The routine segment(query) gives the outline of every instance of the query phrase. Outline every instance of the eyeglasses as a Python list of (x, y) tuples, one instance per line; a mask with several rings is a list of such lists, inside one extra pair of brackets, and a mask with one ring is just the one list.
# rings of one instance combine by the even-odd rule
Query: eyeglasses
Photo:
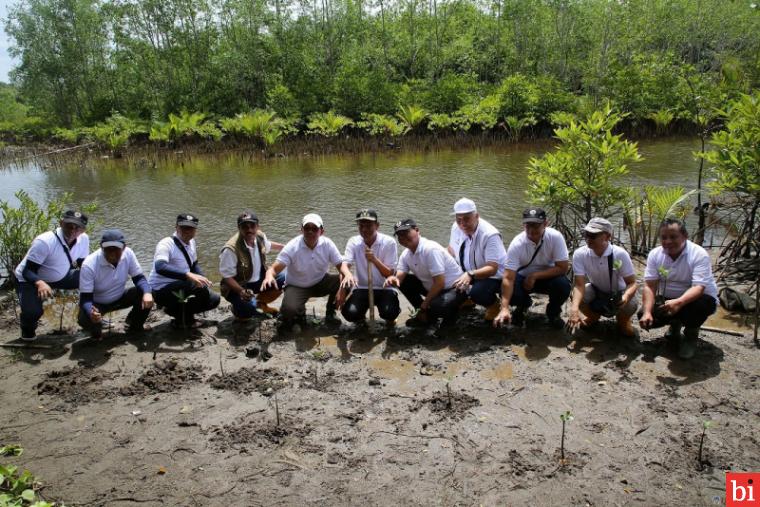
[(305, 232), (317, 232), (319, 229), (319, 227), (312, 225), (308, 225), (302, 227)]
[(584, 232), (583, 235), (585, 239), (593, 240), (599, 237), (602, 233), (596, 233)]

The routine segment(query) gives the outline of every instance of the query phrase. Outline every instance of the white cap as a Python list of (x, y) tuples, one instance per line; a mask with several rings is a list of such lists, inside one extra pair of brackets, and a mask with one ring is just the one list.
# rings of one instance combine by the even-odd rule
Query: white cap
[(321, 228), (323, 227), (323, 223), (321, 217), (317, 214), (311, 213), (304, 216), (302, 222), (302, 227), (310, 223), (315, 225)]
[(454, 208), (454, 212), (450, 215), (471, 213), (477, 211), (475, 203), (471, 200), (467, 198), (461, 198), (455, 203)]

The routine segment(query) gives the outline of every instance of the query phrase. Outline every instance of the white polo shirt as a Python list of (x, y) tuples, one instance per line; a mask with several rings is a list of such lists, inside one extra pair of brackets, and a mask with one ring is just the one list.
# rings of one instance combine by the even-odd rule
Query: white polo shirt
[(143, 273), (135, 254), (129, 247), (125, 247), (118, 265), (114, 266), (107, 261), (101, 248), (86, 257), (81, 269), (79, 291), (85, 293), (93, 293), (93, 299), (95, 303), (107, 304), (115, 302), (124, 294), (126, 284), (128, 279)]
[(330, 266), (336, 266), (343, 261), (339, 251), (333, 241), (321, 235), (314, 249), (309, 248), (303, 239), (303, 235), (299, 235), (288, 242), (278, 255), (277, 260), (287, 267), (286, 278), (286, 283), (296, 287), (307, 288), (313, 286), (323, 279), (329, 270)]
[[(153, 266), (148, 281), (153, 290), (158, 290), (178, 280), (166, 277), (156, 272), (155, 263), (162, 260), (167, 262), (170, 267), (181, 272), (187, 272), (191, 270), (183, 253), (177, 246), (172, 238), (176, 237), (181, 241), (178, 237), (175, 232), (171, 237), (166, 237), (159, 241), (156, 248), (153, 261)], [(192, 238), (189, 244), (182, 243), (187, 251), (191, 263), (195, 263), (197, 260), (196, 241)]]
[(687, 239), (685, 246), (678, 258), (674, 260), (659, 246), (649, 252), (644, 276), (645, 280), (661, 280), (658, 270), (661, 266), (669, 270), (664, 295), (666, 299), (678, 298), (692, 286), (700, 285), (705, 288), (704, 293), (713, 297), (718, 302), (718, 291), (713, 275), (710, 257), (704, 249)]
[(400, 256), (397, 270), (406, 273), (412, 272), (422, 283), (426, 290), (430, 290), (433, 284), (433, 276), (444, 275), (444, 289), (450, 289), (454, 283), (463, 273), (459, 265), (447, 251), (437, 242), (420, 237), (415, 253), (406, 248)]
[[(228, 248), (224, 248), (220, 254), (219, 272), (223, 278), (234, 278), (237, 273), (237, 256), (235, 252)], [(250, 278), (246, 283), (253, 283), (259, 280), (261, 272), (261, 260), (256, 240), (253, 247), (245, 243), (252, 260), (252, 274)], [(265, 254), (271, 252), (271, 243), (263, 233), (263, 234)]]
[[(40, 267), (37, 273), (43, 281), (52, 283), (60, 281), (72, 267), (64, 246), (66, 243), (61, 228), (57, 227), (55, 231), (48, 231), (36, 237), (27, 253), (15, 270), (14, 274), (21, 283), (25, 281), (22, 274), (28, 260), (37, 263)], [(89, 253), (89, 238), (86, 233), (82, 233), (69, 251), (71, 259), (75, 263), (77, 259), (87, 257)]]
[(479, 218), (477, 229), (471, 237), (465, 234), (459, 227), (455, 221), (452, 225), (449, 246), (454, 253), (455, 259), (459, 264), (462, 244), (464, 244), (464, 265), (463, 270), (467, 271), (481, 268), (488, 262), (494, 262), (498, 265), (496, 273), (489, 278), (501, 279), (507, 259), (507, 255), (501, 235), (497, 229), (484, 219)]
[(525, 276), (535, 272), (542, 271), (555, 267), (557, 262), (569, 260), (568, 250), (564, 238), (560, 232), (550, 227), (546, 227), (542, 240), (537, 244), (528, 239), (525, 230), (517, 235), (511, 242), (507, 251), (507, 258), (506, 269), (516, 271), (522, 266), (528, 264), (537, 248), (543, 242), (541, 248), (532, 263), (518, 274)]
[[(368, 262), (365, 256), (365, 244), (363, 239), (360, 235), (356, 235), (348, 240), (343, 258), (344, 262), (355, 266), (356, 279), (358, 288), (363, 289), (368, 289), (368, 273), (367, 268)], [(395, 273), (395, 269), (398, 259), (397, 248), (395, 239), (385, 234), (378, 232), (375, 240), (371, 247), (370, 247), (376, 258), (378, 259)], [(373, 264), (373, 288), (382, 290), (385, 278)]]
[(613, 264), (619, 260), (622, 264), (618, 270), (613, 265), (612, 280), (617, 290), (624, 290), (626, 286), (624, 278), (635, 275), (635, 271), (630, 256), (626, 250), (616, 245), (609, 244), (601, 256), (597, 256), (592, 249), (587, 246), (583, 246), (574, 251), (572, 264), (574, 276), (585, 276), (591, 284), (603, 292), (612, 293), (610, 282), (609, 257), (613, 254)]

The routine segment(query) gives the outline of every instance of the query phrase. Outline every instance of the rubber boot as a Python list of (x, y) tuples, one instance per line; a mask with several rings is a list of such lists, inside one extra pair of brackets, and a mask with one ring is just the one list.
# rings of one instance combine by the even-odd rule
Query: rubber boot
[(579, 307), (580, 311), (583, 313), (584, 317), (581, 322), (580, 327), (585, 330), (593, 327), (600, 319), (601, 315), (593, 311), (588, 304), (582, 301)]
[(693, 327), (691, 328), (685, 328), (684, 331), (683, 336), (680, 341), (679, 346), (678, 354), (681, 359), (691, 359), (695, 355), (697, 346), (697, 341), (699, 334), (699, 327)]
[(667, 341), (673, 343), (679, 343), (681, 336), (681, 323), (673, 320), (670, 324), (669, 330), (664, 335)]
[(617, 328), (619, 333), (623, 336), (629, 338), (635, 336), (635, 333), (632, 324), (632, 316), (624, 316), (619, 313), (616, 317)]

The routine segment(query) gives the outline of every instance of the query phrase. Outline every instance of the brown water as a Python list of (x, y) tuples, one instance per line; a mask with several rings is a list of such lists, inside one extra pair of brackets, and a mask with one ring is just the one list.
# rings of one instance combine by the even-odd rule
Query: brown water
[[(452, 218), (449, 214), (455, 201), (464, 196), (474, 199), (482, 216), (502, 231), (506, 244), (520, 229), (520, 212), (526, 206), (527, 168), (529, 159), (551, 149), (551, 143), (545, 142), (477, 150), (418, 153), (406, 152), (250, 161), (242, 154), (195, 156), (185, 160), (160, 163), (155, 169), (121, 160), (94, 160), (60, 169), (44, 169), (36, 163), (0, 170), (0, 199), (13, 199), (13, 193), (22, 188), (40, 201), (70, 191), (77, 203), (97, 202), (101, 206), (96, 218), (99, 226), (89, 233), (96, 239), (104, 226), (122, 228), (145, 270), (149, 270), (155, 244), (173, 231), (175, 216), (181, 212), (191, 212), (200, 216), (200, 227), (197, 239), (201, 263), (207, 273), (217, 279), (217, 255), (222, 245), (235, 231), (237, 214), (245, 208), (255, 209), (269, 238), (283, 243), (298, 234), (299, 219), (307, 212), (317, 212), (323, 217), (326, 233), (342, 250), (347, 239), (356, 233), (354, 218), (357, 209), (372, 206), (379, 211), (382, 232), (391, 233), (393, 222), (406, 217), (416, 218), (425, 237), (447, 244)], [(691, 153), (699, 147), (695, 138), (640, 142), (640, 151), (645, 160), (633, 168), (629, 180), (634, 184), (681, 185), (692, 189), (696, 184), (696, 164)]]

